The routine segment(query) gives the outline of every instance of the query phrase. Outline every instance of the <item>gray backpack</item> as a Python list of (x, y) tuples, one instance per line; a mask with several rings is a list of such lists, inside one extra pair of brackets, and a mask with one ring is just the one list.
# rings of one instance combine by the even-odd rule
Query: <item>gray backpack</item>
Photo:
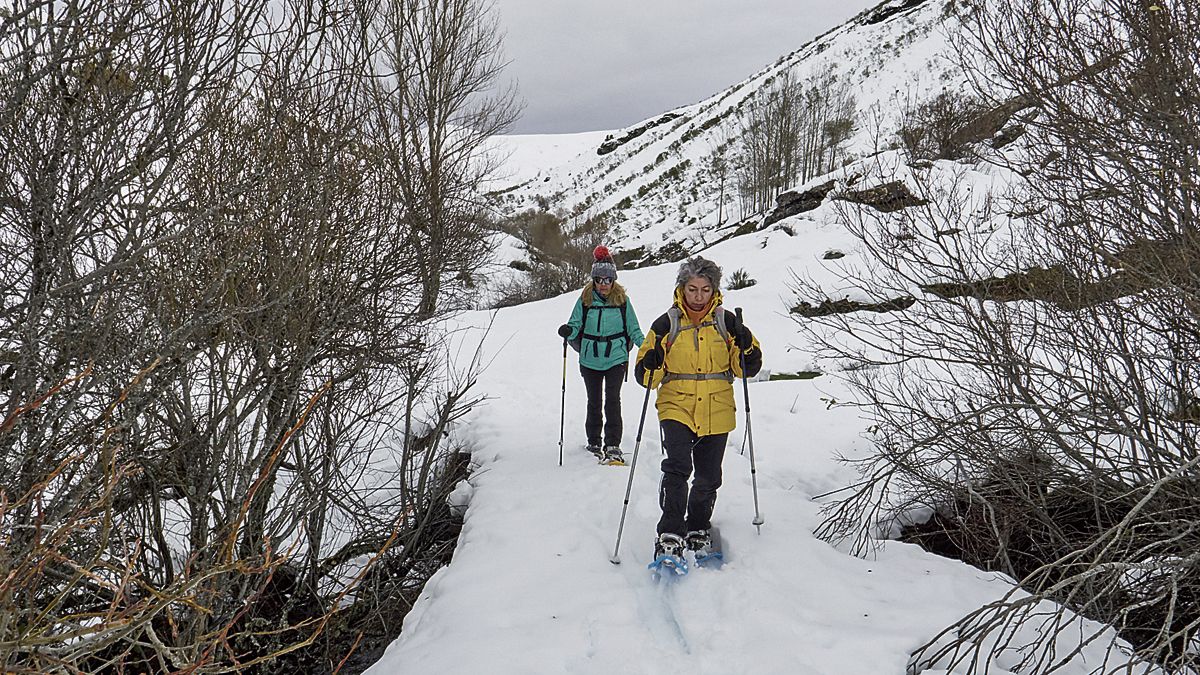
[[(664, 315), (654, 322), (652, 328), (658, 335), (661, 328), (667, 328), (663, 342), (664, 356), (670, 349), (682, 330), (691, 330), (696, 348), (699, 351), (699, 329), (708, 326), (713, 326), (727, 344), (731, 341), (731, 336), (726, 325), (726, 312), (723, 307), (719, 306), (714, 310), (712, 321), (707, 321), (697, 325), (681, 326), (682, 311), (676, 306), (672, 306)], [(662, 381), (663, 384), (675, 380), (725, 380), (733, 383), (735, 378), (731, 369), (721, 373), (680, 373), (666, 372)], [(667, 318), (668, 325), (663, 327), (662, 322), (663, 317)]]

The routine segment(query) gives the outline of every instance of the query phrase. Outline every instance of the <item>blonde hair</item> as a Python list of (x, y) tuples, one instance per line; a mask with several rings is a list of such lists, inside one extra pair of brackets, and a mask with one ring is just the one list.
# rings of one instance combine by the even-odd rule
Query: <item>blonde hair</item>
[[(625, 289), (618, 282), (614, 281), (611, 289), (606, 300), (609, 305), (618, 306), (625, 303), (627, 296)], [(585, 285), (582, 291), (582, 301), (585, 306), (591, 306), (593, 302), (594, 282), (589, 280)]]

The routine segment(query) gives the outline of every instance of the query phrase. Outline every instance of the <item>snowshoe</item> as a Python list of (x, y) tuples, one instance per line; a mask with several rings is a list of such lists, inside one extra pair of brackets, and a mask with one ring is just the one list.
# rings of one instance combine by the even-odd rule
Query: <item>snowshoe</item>
[(598, 444), (591, 444), (589, 443), (586, 447), (587, 451), (594, 455), (597, 459), (602, 461), (604, 457), (604, 452), (602, 447)]
[(617, 466), (625, 466), (625, 461), (619, 446), (613, 445), (609, 446), (604, 446), (602, 454), (598, 457), (601, 464)]
[(715, 527), (707, 530), (699, 530), (689, 531), (685, 540), (688, 549), (693, 552), (695, 563), (698, 567), (720, 568), (724, 561), (724, 556), (721, 546), (719, 532)]
[(647, 567), (653, 572), (656, 577), (671, 576), (682, 576), (688, 574), (688, 566), (684, 556), (686, 546), (682, 537), (672, 533), (662, 533), (655, 542), (654, 559)]

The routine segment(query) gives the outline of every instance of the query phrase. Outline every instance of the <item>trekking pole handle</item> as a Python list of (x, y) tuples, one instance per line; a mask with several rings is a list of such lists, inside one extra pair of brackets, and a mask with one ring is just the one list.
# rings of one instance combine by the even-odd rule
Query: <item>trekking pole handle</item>
[[(748, 383), (745, 368), (745, 358), (744, 351), (739, 348), (739, 356), (742, 368), (745, 399), (747, 415), (748, 417), (750, 410), (750, 401), (748, 391)], [(742, 307), (736, 307), (735, 312), (737, 323), (740, 329), (745, 330), (742, 312)]]

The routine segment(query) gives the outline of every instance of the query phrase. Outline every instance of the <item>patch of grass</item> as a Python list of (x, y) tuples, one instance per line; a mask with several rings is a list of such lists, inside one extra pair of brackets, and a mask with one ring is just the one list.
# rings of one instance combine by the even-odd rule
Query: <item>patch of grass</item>
[(745, 288), (755, 285), (757, 281), (749, 276), (748, 272), (743, 267), (734, 272), (731, 276), (728, 288), (734, 290)]
[(787, 380), (809, 380), (820, 376), (824, 373), (817, 371), (800, 371), (796, 373), (780, 373), (772, 372), (768, 381)]

